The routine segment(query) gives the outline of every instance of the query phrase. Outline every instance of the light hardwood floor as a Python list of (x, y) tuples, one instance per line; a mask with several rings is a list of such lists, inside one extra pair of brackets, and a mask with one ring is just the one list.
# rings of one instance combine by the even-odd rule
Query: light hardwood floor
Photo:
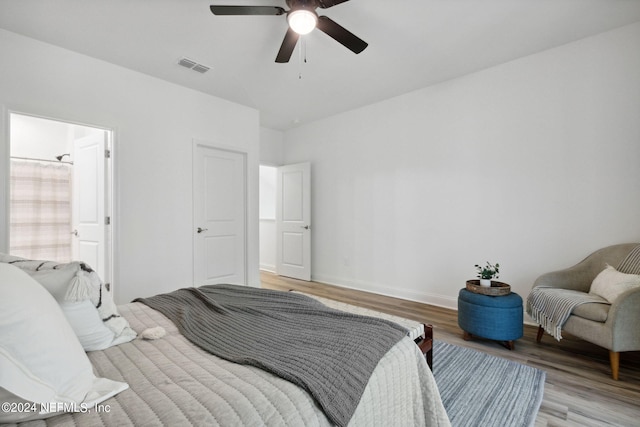
[(465, 342), (457, 322), (457, 312), (450, 309), (313, 282), (300, 281), (261, 272), (262, 287), (283, 290), (293, 289), (416, 320), (433, 325), (435, 339), (481, 351), (541, 369), (547, 372), (544, 396), (535, 426), (640, 426), (640, 352), (628, 352), (621, 355), (619, 381), (611, 380), (607, 350), (568, 335), (559, 343), (549, 335), (545, 335), (540, 344), (535, 343), (537, 327), (525, 325), (524, 337), (516, 342), (514, 351), (510, 351), (496, 342), (480, 339)]

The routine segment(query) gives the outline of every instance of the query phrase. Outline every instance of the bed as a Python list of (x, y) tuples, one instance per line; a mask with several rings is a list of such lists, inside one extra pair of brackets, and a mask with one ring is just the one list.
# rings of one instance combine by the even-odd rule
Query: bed
[[(165, 315), (140, 302), (134, 302), (116, 307), (118, 315), (137, 336), (129, 341), (86, 353), (96, 377), (109, 379), (119, 384), (126, 383), (129, 387), (94, 405), (78, 408), (40, 420), (30, 421), (29, 426), (143, 425), (280, 426), (315, 426), (334, 425), (308, 392), (288, 381), (257, 367), (230, 362), (207, 352), (190, 342)], [(381, 358), (370, 378), (348, 425), (353, 426), (423, 425), (444, 426), (450, 425), (434, 379), (422, 353), (411, 337), (407, 336), (399, 341)], [(167, 333), (159, 339), (145, 339), (140, 336), (143, 332), (160, 327)]]
[[(409, 319), (370, 309), (327, 298), (321, 297), (316, 295), (300, 292), (309, 297), (319, 301), (328, 307), (364, 316), (376, 317), (389, 320), (398, 324), (407, 329), (408, 335), (418, 346), (426, 359), (429, 369), (433, 368), (433, 326)], [(291, 289), (290, 292), (298, 292)]]

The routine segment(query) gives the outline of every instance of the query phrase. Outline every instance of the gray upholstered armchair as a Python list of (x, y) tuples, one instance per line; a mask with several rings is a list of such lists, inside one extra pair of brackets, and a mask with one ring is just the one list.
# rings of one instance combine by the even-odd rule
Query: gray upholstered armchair
[[(619, 352), (640, 350), (640, 290), (640, 286), (626, 291), (611, 304), (593, 303), (585, 303), (574, 308), (561, 330), (609, 350), (612, 376), (616, 381), (619, 376)], [(587, 293), (595, 277), (605, 268), (607, 264), (625, 273), (640, 274), (640, 251), (634, 248), (638, 247), (638, 243), (612, 245), (596, 251), (579, 263), (567, 269), (544, 274), (537, 279), (533, 286), (548, 286), (556, 288), (570, 289)], [(545, 330), (540, 326), (538, 331), (537, 342), (541, 340)]]

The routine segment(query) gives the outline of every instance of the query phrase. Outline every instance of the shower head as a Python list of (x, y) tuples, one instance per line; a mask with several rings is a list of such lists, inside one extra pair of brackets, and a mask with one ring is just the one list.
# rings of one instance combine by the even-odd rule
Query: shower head
[(65, 157), (63, 156), (70, 156), (70, 154), (68, 153), (63, 154), (55, 157), (59, 161), (63, 161), (61, 160)]

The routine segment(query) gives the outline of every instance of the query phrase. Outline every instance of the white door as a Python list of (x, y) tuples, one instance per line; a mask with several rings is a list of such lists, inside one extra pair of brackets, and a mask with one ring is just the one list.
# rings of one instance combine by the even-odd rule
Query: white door
[(276, 266), (277, 274), (303, 280), (309, 281), (311, 277), (311, 231), (310, 194), (310, 163), (301, 163), (279, 167), (278, 172), (276, 198), (276, 214), (277, 246)]
[(108, 133), (104, 131), (74, 140), (73, 164), (73, 221), (74, 225), (73, 250), (73, 259), (83, 261), (93, 268), (106, 284), (110, 281), (107, 251), (107, 234), (106, 223), (107, 219), (105, 165), (107, 158), (106, 153)]
[(207, 145), (195, 142), (194, 147), (194, 282), (195, 286), (220, 283), (246, 284), (246, 193), (246, 154), (214, 148)]

